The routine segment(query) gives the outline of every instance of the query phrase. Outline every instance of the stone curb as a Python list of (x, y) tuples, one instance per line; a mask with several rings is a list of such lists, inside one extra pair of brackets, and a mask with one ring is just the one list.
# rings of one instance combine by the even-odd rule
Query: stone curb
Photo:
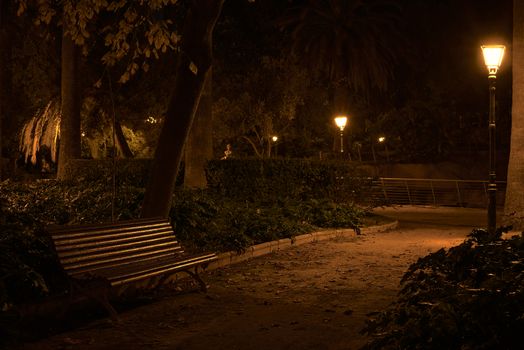
[[(245, 251), (241, 253), (234, 251), (227, 252), (218, 254), (218, 259), (207, 266), (206, 270), (212, 270), (241, 262), (294, 246), (298, 246), (303, 244), (322, 241), (342, 237), (353, 237), (357, 235), (354, 229), (329, 229), (296, 236), (291, 239), (287, 238), (259, 244), (248, 247)], [(398, 220), (390, 223), (361, 228), (361, 234), (368, 234), (388, 231), (398, 226)]]

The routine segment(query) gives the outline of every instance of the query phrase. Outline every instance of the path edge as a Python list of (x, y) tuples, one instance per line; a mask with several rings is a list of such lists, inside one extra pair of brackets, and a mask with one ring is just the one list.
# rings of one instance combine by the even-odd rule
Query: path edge
[[(351, 228), (339, 228), (337, 229), (331, 229), (321, 230), (310, 233), (304, 234), (290, 238), (281, 239), (254, 245), (247, 248), (242, 252), (230, 251), (217, 254), (218, 258), (207, 266), (206, 270), (208, 271), (238, 263), (257, 257), (262, 256), (281, 250), (300, 245), (332, 239), (346, 237), (357, 237), (355, 229)], [(369, 226), (360, 228), (360, 234), (368, 234), (384, 232), (394, 229), (398, 226), (398, 220), (386, 224)]]

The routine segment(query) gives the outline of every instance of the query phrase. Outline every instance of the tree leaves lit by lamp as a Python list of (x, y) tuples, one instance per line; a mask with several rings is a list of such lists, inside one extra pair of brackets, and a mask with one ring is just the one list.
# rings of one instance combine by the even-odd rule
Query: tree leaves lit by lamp
[(496, 85), (496, 75), (501, 65), (505, 50), (505, 45), (483, 45), (481, 47), (484, 58), (485, 64), (488, 70), (489, 88), (489, 94), (490, 98), (489, 107), (489, 170), (488, 199), (488, 232), (490, 235), (494, 235), (496, 231), (496, 194), (497, 190), (496, 181), (496, 156), (496, 150), (495, 133), (496, 129), (495, 110), (496, 103), (495, 99)]
[(348, 118), (344, 115), (341, 115), (334, 118), (335, 123), (340, 130), (340, 152), (342, 153), (344, 152), (343, 143), (343, 133), (344, 129), (346, 126)]

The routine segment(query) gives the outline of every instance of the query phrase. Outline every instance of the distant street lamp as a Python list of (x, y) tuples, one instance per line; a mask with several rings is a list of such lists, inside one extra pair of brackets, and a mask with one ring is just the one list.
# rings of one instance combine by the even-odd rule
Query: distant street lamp
[(342, 115), (335, 117), (335, 123), (340, 130), (340, 153), (342, 154), (344, 151), (343, 144), (344, 142), (343, 141), (344, 129), (347, 123), (347, 116)]
[(481, 47), (483, 53), (485, 64), (488, 69), (489, 91), (489, 167), (488, 204), (488, 234), (493, 235), (496, 230), (496, 194), (497, 190), (496, 183), (496, 150), (495, 133), (496, 129), (495, 110), (496, 75), (502, 61), (505, 49), (505, 46), (501, 45), (485, 45)]
[(274, 144), (275, 150), (275, 157), (277, 157), (277, 145), (278, 137), (277, 135), (273, 135), (275, 136), (271, 136), (273, 137), (271, 138)]
[(386, 158), (386, 162), (389, 163), (389, 153), (386, 141), (386, 137), (384, 136), (380, 136), (378, 139), (378, 141), (379, 143), (384, 144), (385, 148)]

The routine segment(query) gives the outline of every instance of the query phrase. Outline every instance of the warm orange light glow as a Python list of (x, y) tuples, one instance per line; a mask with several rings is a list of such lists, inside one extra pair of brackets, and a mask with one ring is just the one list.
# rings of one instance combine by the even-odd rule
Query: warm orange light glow
[(334, 119), (336, 124), (340, 129), (342, 131), (343, 131), (347, 123), (347, 116), (341, 115), (339, 116), (338, 116)]
[(386, 138), (383, 136), (382, 136), (378, 138), (378, 142), (383, 143), (384, 142)]
[(278, 136), (274, 135), (276, 136), (272, 136), (272, 141), (274, 142), (278, 141)]
[(496, 74), (501, 64), (504, 55), (505, 49), (505, 45), (483, 45), (481, 47), (483, 54), (486, 67), (488, 68), (489, 74)]

